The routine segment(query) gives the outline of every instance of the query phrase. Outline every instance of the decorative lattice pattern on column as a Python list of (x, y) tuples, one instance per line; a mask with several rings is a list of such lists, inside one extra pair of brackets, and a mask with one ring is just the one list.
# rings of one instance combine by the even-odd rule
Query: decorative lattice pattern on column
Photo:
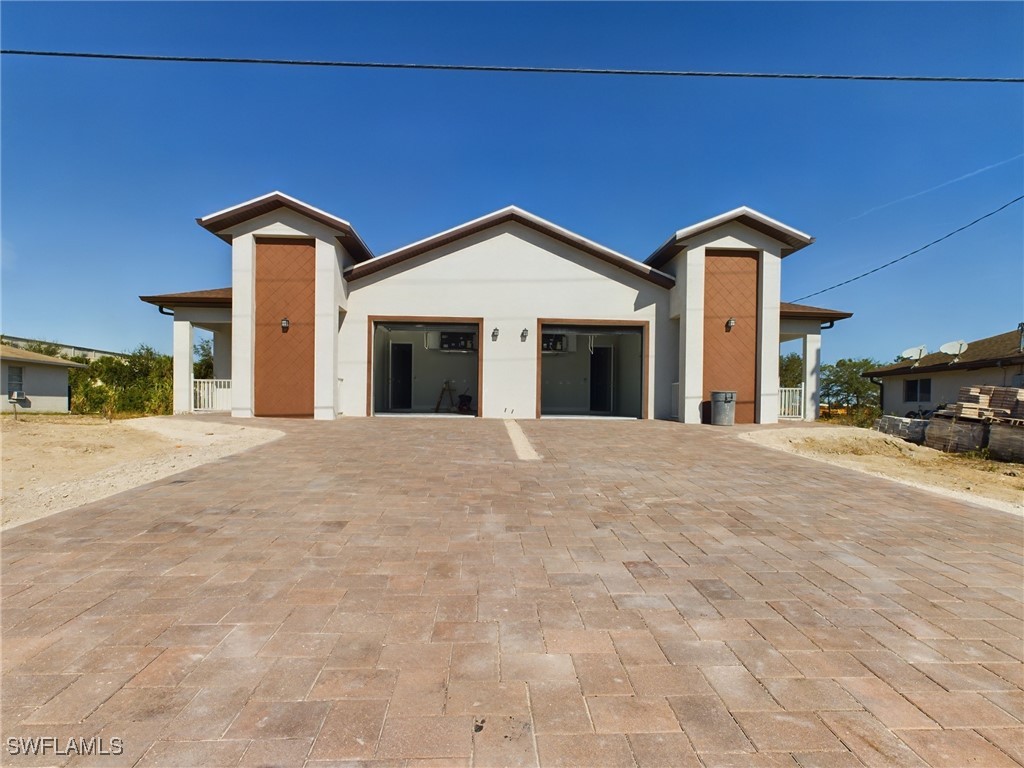
[[(314, 403), (315, 251), (313, 241), (259, 239), (256, 244), (255, 289), (255, 351), (254, 372), (255, 416), (312, 416)], [(282, 332), (281, 322), (287, 316), (290, 325), (287, 332)]]
[[(737, 391), (736, 423), (753, 423), (755, 418), (758, 318), (758, 254), (733, 251), (707, 251), (705, 259), (704, 370), (704, 401), (710, 401), (710, 391), (727, 390)], [(731, 331), (725, 328), (730, 317), (737, 321)]]

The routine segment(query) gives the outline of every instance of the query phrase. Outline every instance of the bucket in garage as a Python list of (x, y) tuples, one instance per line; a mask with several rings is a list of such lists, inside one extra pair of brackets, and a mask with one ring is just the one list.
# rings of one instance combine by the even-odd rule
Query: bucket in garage
[(735, 422), (735, 413), (736, 391), (711, 391), (711, 421), (712, 425), (724, 426), (733, 426)]

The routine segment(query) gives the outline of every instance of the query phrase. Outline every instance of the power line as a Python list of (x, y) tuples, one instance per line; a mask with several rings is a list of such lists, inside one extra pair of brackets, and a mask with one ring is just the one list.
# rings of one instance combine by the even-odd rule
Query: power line
[(793, 300), (794, 303), (813, 297), (859, 280), (904, 260), (953, 236), (1000, 212), (1012, 205), (1024, 199), (1023, 194), (996, 209), (955, 230), (946, 234), (931, 242), (895, 259), (866, 272), (826, 288)]
[(140, 61), (230, 64), (253, 64), (285, 66), (450, 71), (473, 72), (639, 76), (690, 78), (770, 79), (793, 80), (973, 83), (1024, 83), (1024, 77), (978, 77), (879, 75), (695, 71), (687, 70), (650, 70), (599, 68), (577, 68), (456, 64), (442, 64), (279, 59), (240, 57), (215, 57), (101, 53), (2, 49), (0, 54), (6, 55)]

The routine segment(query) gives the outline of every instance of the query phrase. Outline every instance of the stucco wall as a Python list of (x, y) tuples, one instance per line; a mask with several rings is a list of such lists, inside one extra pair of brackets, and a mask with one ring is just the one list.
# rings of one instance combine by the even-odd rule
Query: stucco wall
[(18, 409), (41, 412), (68, 412), (68, 369), (60, 366), (40, 365), (24, 362), (11, 361), (0, 363), (0, 379), (3, 389), (0, 399), (0, 410), (11, 412), (14, 408), (8, 400), (8, 366), (21, 366), (23, 371), (23, 388), (27, 399), (16, 402)]
[[(395, 330), (390, 332), (377, 332), (380, 339), (376, 345), (380, 356), (375, 356), (376, 408), (379, 413), (388, 407), (388, 387), (390, 343), (409, 343), (412, 348), (412, 410), (416, 412), (433, 412), (438, 403), (445, 381), (452, 381), (455, 388), (454, 401), (457, 406), (459, 394), (467, 393), (473, 397), (474, 408), (478, 398), (477, 373), (477, 354), (444, 351), (426, 348), (424, 341), (424, 332)], [(451, 408), (447, 396), (442, 405), (442, 413)]]
[(351, 256), (335, 237), (338, 233), (293, 211), (281, 208), (228, 229), (225, 233), (232, 236), (232, 414), (236, 416), (253, 416), (254, 387), (252, 374), (255, 350), (254, 277), (255, 237), (310, 237), (314, 239), (316, 264), (315, 311), (316, 317), (314, 387), (314, 418), (333, 419), (339, 410), (340, 384), (337, 380), (338, 367), (336, 357), (336, 328), (346, 307), (347, 293), (342, 271), (353, 262)]
[[(484, 330), (480, 352), (483, 357), (483, 416), (493, 417), (535, 418), (536, 386), (537, 319), (610, 320), (645, 320), (650, 322), (649, 416), (668, 419), (670, 390), (677, 372), (668, 367), (675, 359), (668, 347), (671, 334), (658, 334), (658, 328), (668, 325), (668, 291), (517, 223), (507, 223), (463, 239), (349, 284), (348, 309), (339, 334), (339, 377), (344, 379), (343, 401), (349, 414), (362, 415), (366, 412), (368, 316), (435, 316), (484, 318)], [(490, 340), (493, 328), (500, 329), (497, 341)], [(528, 332), (526, 341), (520, 340), (523, 328)], [(349, 404), (364, 403), (362, 409)]]
[(675, 275), (677, 282), (672, 291), (672, 315), (679, 315), (678, 352), (680, 372), (678, 397), (680, 420), (686, 423), (700, 423), (704, 396), (704, 323), (705, 255), (708, 250), (750, 250), (758, 252), (759, 264), (758, 324), (756, 421), (760, 423), (775, 423), (778, 419), (778, 362), (780, 318), (781, 246), (779, 242), (737, 222), (731, 222), (688, 240), (686, 248), (662, 269)]
[(921, 401), (920, 406), (925, 409), (933, 409), (941, 404), (950, 404), (955, 402), (960, 388), (966, 386), (1015, 386), (1014, 376), (1024, 373), (1024, 366), (979, 369), (974, 371), (965, 371), (929, 372), (893, 377), (884, 377), (883, 413), (901, 416), (918, 409), (918, 401), (904, 402), (904, 381), (914, 379), (931, 378), (931, 398), (927, 401)]

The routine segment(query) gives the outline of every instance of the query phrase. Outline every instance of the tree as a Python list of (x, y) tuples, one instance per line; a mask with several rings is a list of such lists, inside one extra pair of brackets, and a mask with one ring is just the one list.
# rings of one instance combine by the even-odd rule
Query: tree
[(821, 367), (821, 399), (830, 406), (834, 404), (840, 405), (848, 409), (878, 408), (878, 387), (868, 379), (861, 376), (864, 372), (880, 367), (881, 363), (868, 357), (859, 359), (840, 359), (834, 364), (826, 364)]
[(801, 355), (795, 352), (780, 356), (779, 367), (780, 386), (783, 388), (793, 388), (801, 386), (804, 382), (804, 363)]
[(210, 379), (214, 378), (213, 371), (213, 355), (212, 340), (208, 339), (204, 339), (194, 345), (193, 352), (194, 356), (193, 371), (193, 375), (195, 379)]

